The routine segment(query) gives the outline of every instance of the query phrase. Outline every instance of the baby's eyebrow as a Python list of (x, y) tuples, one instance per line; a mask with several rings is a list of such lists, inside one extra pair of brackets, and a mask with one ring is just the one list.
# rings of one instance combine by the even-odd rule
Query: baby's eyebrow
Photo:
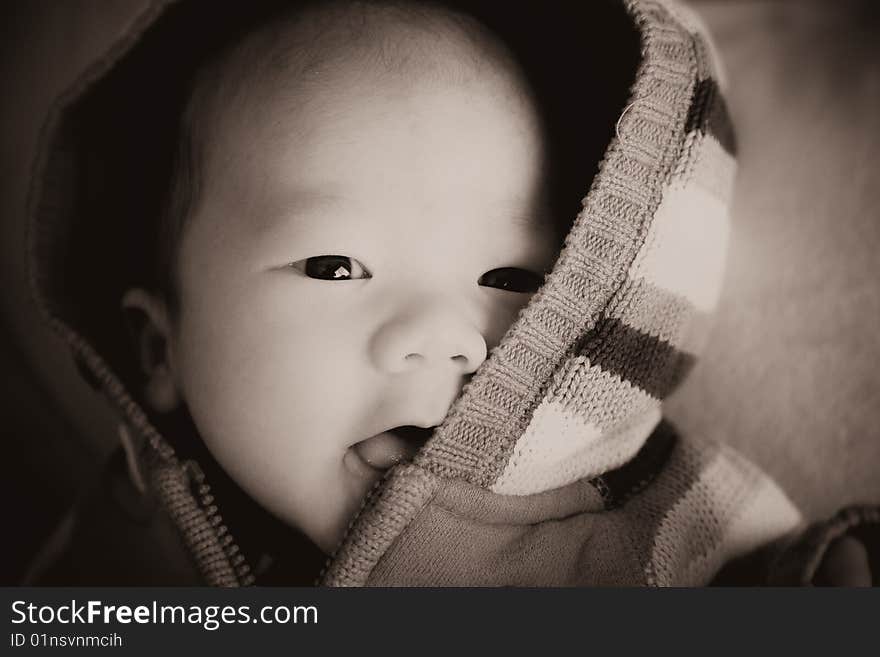
[(499, 228), (508, 229), (512, 226), (520, 230), (530, 232), (546, 229), (550, 220), (550, 210), (546, 203), (542, 204), (535, 203), (529, 204), (520, 199), (512, 199), (501, 204), (498, 218)]
[(308, 188), (306, 189), (299, 189), (288, 195), (284, 200), (282, 209), (287, 214), (293, 215), (327, 207), (337, 206), (352, 201), (343, 194), (339, 193), (331, 188), (326, 189), (318, 188)]
[[(287, 221), (303, 218), (316, 217), (325, 211), (332, 211), (341, 207), (350, 208), (358, 202), (335, 187), (298, 189), (286, 195), (268, 215), (263, 223), (262, 229), (270, 229), (280, 221)], [(498, 203), (497, 210), (488, 213), (487, 220), (496, 226), (498, 231), (509, 231), (513, 229), (528, 233), (532, 233), (547, 229), (551, 217), (550, 210), (546, 203), (530, 203), (521, 198), (514, 198)]]
[(307, 218), (313, 214), (331, 210), (353, 201), (342, 194), (332, 189), (312, 188), (298, 189), (284, 195), (284, 198), (274, 203), (263, 216), (257, 227), (260, 231), (271, 230), (279, 224), (293, 220)]

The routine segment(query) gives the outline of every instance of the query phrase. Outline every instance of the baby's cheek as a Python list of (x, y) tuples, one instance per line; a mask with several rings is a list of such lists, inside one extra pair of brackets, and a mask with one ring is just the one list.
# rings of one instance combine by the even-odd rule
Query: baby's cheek
[(181, 360), (186, 394), (208, 414), (221, 416), (224, 425), (245, 436), (258, 432), (271, 435), (289, 432), (292, 425), (312, 424), (328, 420), (323, 417), (328, 406), (338, 413), (339, 399), (357, 399), (364, 396), (364, 382), (358, 380), (350, 323), (323, 316), (298, 301), (294, 296), (255, 290), (245, 299), (230, 297), (226, 311), (205, 314), (200, 320), (194, 319), (183, 334)]

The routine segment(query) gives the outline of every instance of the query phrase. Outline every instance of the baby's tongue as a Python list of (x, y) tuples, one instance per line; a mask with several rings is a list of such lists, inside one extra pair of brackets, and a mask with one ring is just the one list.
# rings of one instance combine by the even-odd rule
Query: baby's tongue
[(361, 458), (374, 468), (385, 470), (402, 461), (411, 459), (427, 439), (430, 434), (430, 430), (421, 430), (406, 428), (401, 428), (382, 433), (356, 444), (353, 448)]

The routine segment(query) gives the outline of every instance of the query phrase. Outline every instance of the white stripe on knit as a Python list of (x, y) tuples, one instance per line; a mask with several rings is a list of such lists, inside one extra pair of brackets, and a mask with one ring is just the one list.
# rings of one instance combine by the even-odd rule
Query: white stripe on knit
[(658, 209), (645, 243), (630, 272), (630, 279), (643, 277), (655, 285), (684, 296), (701, 312), (708, 313), (714, 309), (718, 299), (724, 267), (728, 229), (727, 207), (713, 195), (693, 184), (682, 187), (676, 185), (668, 189)]
[(681, 159), (674, 173), (678, 185), (696, 185), (725, 204), (730, 203), (737, 165), (736, 160), (726, 151), (717, 138), (710, 134), (705, 134), (695, 131), (686, 136)]
[(803, 521), (799, 511), (778, 485), (768, 477), (762, 476), (748, 504), (744, 505), (726, 531), (723, 543), (724, 547), (722, 563), (745, 555), (757, 548), (781, 537), (797, 527)]
[(506, 468), (490, 489), (495, 493), (514, 495), (526, 495), (558, 488), (582, 478), (595, 476), (624, 464), (636, 454), (659, 421), (661, 414), (658, 402), (630, 423), (610, 431), (603, 431), (577, 414), (569, 412), (557, 403), (544, 401), (537, 409), (529, 426), (516, 445)]
[(753, 465), (729, 448), (723, 448), (704, 469), (698, 479), (666, 515), (656, 533), (649, 566), (655, 577), (654, 584), (660, 586), (698, 586), (707, 584), (725, 562), (732, 558), (743, 555), (785, 534), (801, 522), (798, 512), (780, 489)]

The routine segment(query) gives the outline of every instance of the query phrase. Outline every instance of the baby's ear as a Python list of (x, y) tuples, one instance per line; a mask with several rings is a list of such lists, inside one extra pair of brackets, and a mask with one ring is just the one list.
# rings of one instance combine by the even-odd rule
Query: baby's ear
[(159, 413), (168, 413), (179, 406), (181, 399), (175, 375), (173, 356), (171, 324), (167, 305), (163, 299), (140, 288), (133, 288), (126, 291), (122, 298), (122, 311), (136, 359), (143, 375), (143, 398), (152, 410)]

